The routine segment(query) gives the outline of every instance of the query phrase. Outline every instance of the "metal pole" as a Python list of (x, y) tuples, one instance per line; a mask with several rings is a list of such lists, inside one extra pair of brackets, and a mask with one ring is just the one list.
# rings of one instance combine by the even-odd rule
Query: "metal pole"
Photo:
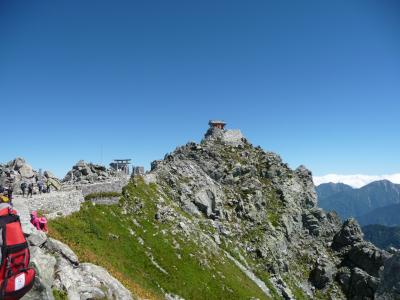
[(101, 165), (103, 165), (103, 146), (101, 143)]

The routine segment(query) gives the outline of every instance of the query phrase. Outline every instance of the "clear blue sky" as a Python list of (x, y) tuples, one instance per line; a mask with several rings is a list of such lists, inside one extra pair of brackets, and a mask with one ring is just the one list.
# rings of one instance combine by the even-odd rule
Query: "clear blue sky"
[(400, 1), (371, 0), (305, 1), (207, 1), (168, 0), (152, 1), (85, 0), (41, 1), (0, 0), (0, 102), (2, 142), (0, 148), (0, 162), (22, 155), (36, 168), (51, 169), (61, 177), (79, 159), (107, 163), (114, 158), (132, 157), (135, 163), (149, 168), (149, 163), (190, 140), (199, 141), (206, 130), (208, 119), (215, 118), (227, 120), (229, 128), (240, 128), (252, 143), (277, 152), (294, 168), (303, 163), (317, 175), (329, 173), (355, 173), (380, 174), (400, 171)]

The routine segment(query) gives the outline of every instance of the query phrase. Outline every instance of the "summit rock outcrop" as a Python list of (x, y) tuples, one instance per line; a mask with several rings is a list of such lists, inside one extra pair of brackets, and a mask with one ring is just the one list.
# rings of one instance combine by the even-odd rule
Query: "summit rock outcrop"
[(303, 297), (318, 298), (323, 294), (332, 299), (373, 299), (382, 285), (382, 274), (385, 263), (392, 255), (363, 240), (361, 229), (355, 220), (349, 220), (342, 224), (335, 212), (328, 213), (318, 207), (317, 198), (311, 172), (302, 166), (293, 171), (277, 154), (263, 151), (260, 147), (255, 147), (246, 140), (240, 132), (214, 128), (210, 128), (200, 144), (191, 142), (166, 155), (163, 161), (154, 161), (150, 174), (145, 175), (145, 182), (154, 182), (164, 189), (181, 208), (194, 217), (209, 219), (217, 231), (212, 234), (213, 238), (227, 249), (232, 249), (246, 261), (252, 271), (257, 274), (268, 274), (269, 282), (281, 297), (288, 299)]
[(86, 162), (83, 160), (78, 161), (66, 175), (63, 180), (63, 182), (68, 183), (75, 183), (84, 184), (105, 181), (109, 180), (116, 176), (118, 173), (101, 165)]

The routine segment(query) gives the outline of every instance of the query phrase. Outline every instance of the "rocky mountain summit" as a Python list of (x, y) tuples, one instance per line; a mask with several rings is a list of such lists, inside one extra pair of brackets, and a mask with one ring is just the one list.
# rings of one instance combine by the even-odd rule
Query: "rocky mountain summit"
[[(160, 161), (153, 162), (151, 173), (144, 178), (148, 182), (157, 182), (185, 212), (198, 219), (209, 219), (213, 229), (209, 232), (218, 245), (223, 245), (233, 255), (244, 258), (241, 261), (262, 278), (268, 277), (268, 284), (277, 294), (286, 299), (300, 298), (361, 299), (399, 299), (398, 282), (388, 287), (382, 274), (385, 263), (396, 260), (388, 253), (363, 240), (362, 233), (357, 223), (351, 219), (342, 224), (335, 213), (327, 213), (318, 207), (316, 195), (310, 171), (302, 166), (293, 171), (276, 154), (264, 151), (259, 147), (253, 147), (239, 132), (214, 128), (210, 128), (201, 144), (190, 143), (177, 149)], [(163, 219), (167, 209), (161, 203), (156, 217)]]

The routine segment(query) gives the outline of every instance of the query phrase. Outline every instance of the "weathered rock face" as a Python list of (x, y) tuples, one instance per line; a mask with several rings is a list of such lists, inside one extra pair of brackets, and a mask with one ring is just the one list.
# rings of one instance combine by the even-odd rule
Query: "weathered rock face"
[(344, 247), (353, 245), (358, 242), (361, 242), (363, 239), (363, 235), (361, 229), (355, 219), (347, 219), (343, 224), (341, 229), (334, 237), (333, 243), (332, 247), (338, 250), (339, 250)]
[[(39, 173), (32, 168), (23, 158), (17, 158), (5, 164), (0, 164), (0, 186), (7, 187), (12, 186), (14, 193), (20, 193), (21, 191), (20, 186), (22, 182), (28, 183), (33, 183), (35, 188), (34, 192), (38, 191), (37, 190), (37, 184), (40, 180), (44, 184), (50, 177), (54, 184), (58, 184), (58, 180), (50, 171), (46, 171), (43, 178), (39, 178)], [(51, 177), (46, 176), (46, 172), (51, 173)]]
[(29, 179), (33, 178), (35, 175), (31, 166), (26, 164), (24, 164), (19, 170), (20, 175), (24, 178)]
[(115, 177), (117, 174), (114, 170), (108, 169), (104, 166), (90, 163), (81, 160), (76, 163), (63, 179), (63, 182), (84, 184), (97, 182), (109, 180)]
[(382, 273), (381, 284), (378, 289), (376, 296), (376, 299), (381, 300), (400, 299), (400, 253), (395, 253), (390, 259), (386, 260), (384, 266), (384, 270)]
[(70, 299), (76, 300), (85, 299), (132, 299), (132, 295), (119, 281), (114, 278), (104, 269), (98, 266), (87, 263), (80, 263), (74, 252), (66, 245), (58, 241), (49, 238), (42, 232), (34, 230), (28, 237), (31, 255), (31, 263), (37, 272), (37, 276), (35, 284), (31, 291), (23, 297), (24, 300), (31, 299), (37, 299), (48, 300), (53, 299), (53, 289), (63, 294)]
[[(360, 228), (354, 220), (349, 220), (342, 224), (335, 213), (326, 213), (318, 207), (311, 172), (302, 166), (292, 171), (275, 153), (265, 152), (259, 147), (253, 147), (240, 133), (213, 128), (207, 132), (204, 140), (199, 145), (192, 142), (178, 148), (172, 153), (165, 156), (164, 160), (152, 162), (152, 171), (144, 176), (145, 182), (155, 182), (184, 210), (195, 218), (209, 220), (218, 231), (209, 233), (218, 244), (222, 242), (251, 260), (251, 268), (256, 274), (268, 273), (272, 284), (282, 297), (289, 299), (296, 293), (302, 293), (305, 298), (316, 298), (322, 293), (333, 299), (372, 299), (381, 285), (380, 273), (391, 255), (364, 241)], [(160, 220), (164, 218), (164, 208), (156, 215)], [(384, 292), (395, 289), (395, 284), (391, 284)]]

